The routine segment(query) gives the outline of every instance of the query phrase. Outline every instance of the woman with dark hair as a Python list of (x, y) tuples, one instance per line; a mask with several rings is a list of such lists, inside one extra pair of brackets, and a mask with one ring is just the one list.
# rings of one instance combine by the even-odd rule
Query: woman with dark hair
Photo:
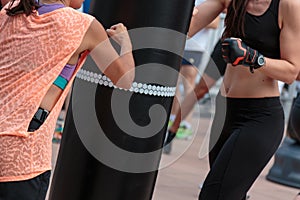
[[(288, 0), (209, 0), (197, 7), (198, 11), (193, 17), (189, 32), (191, 36), (213, 20), (224, 8), (228, 8), (225, 23), (226, 28), (223, 35), (222, 51), (224, 60), (228, 63), (226, 69), (220, 93), (217, 98), (217, 102), (215, 118), (212, 126), (209, 157), (210, 163), (210, 169), (199, 196), (200, 200), (241, 200), (246, 198), (246, 194), (258, 176), (276, 151), (282, 139), (284, 128), (284, 115), (280, 101), (277, 80), (290, 84), (295, 80), (300, 70), (300, 59), (299, 55), (300, 47), (299, 37), (300, 33), (300, 1)], [(218, 102), (226, 102), (225, 120), (218, 121), (223, 114), (224, 107), (218, 106)]]
[[(74, 8), (79, 8), (84, 0), (43, 0), (38, 3), (34, 0), (13, 0), (4, 6), (0, 13), (0, 130), (0, 199), (11, 200), (21, 199), (26, 200), (41, 200), (45, 198), (50, 178), (52, 138), (57, 118), (76, 73), (81, 67), (88, 53), (89, 53), (101, 71), (118, 87), (129, 89), (134, 78), (134, 62), (131, 50), (131, 42), (126, 27), (122, 24), (116, 24), (105, 31), (102, 25), (92, 16), (78, 12)], [(109, 41), (107, 34), (113, 38), (121, 47), (119, 56)]]

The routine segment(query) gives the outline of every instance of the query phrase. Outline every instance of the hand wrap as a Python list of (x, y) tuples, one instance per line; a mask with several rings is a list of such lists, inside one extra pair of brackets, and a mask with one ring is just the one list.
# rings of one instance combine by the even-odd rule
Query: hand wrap
[(238, 65), (242, 65), (250, 68), (250, 72), (254, 73), (254, 69), (256, 69), (262, 67), (262, 65), (259, 65), (257, 61), (258, 61), (259, 56), (263, 56), (258, 51), (251, 48), (244, 43), (241, 39), (237, 38), (226, 38), (222, 43), (222, 50), (223, 60), (224, 58), (225, 62), (230, 63), (234, 66)]

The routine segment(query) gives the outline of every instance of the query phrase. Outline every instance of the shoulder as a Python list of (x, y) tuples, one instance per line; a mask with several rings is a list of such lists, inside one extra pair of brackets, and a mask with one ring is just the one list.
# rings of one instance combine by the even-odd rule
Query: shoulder
[(280, 5), (283, 6), (288, 6), (299, 5), (300, 4), (300, 0), (280, 0)]
[(284, 26), (284, 24), (288, 23), (292, 23), (298, 20), (295, 19), (299, 19), (300, 13), (300, 0), (280, 0), (279, 7), (279, 20), (281, 25)]
[(89, 22), (93, 21), (94, 17), (88, 14), (80, 12), (72, 8), (68, 7), (63, 7), (65, 8), (61, 8), (38, 16), (38, 18), (42, 19), (47, 21), (48, 20), (60, 22), (63, 25), (72, 25), (82, 23), (84, 23), (84, 21), (88, 21)]
[(57, 26), (62, 28), (63, 29), (84, 30), (88, 28), (91, 24), (95, 18), (92, 16), (88, 14), (80, 12), (72, 8), (68, 7), (64, 8), (61, 8), (50, 13), (52, 14), (46, 15), (42, 15), (42, 18), (45, 18), (50, 17), (49, 21), (53, 20), (52, 21), (56, 22)]
[(290, 15), (297, 14), (299, 13), (300, 14), (299, 10), (300, 8), (300, 0), (280, 0), (279, 7), (279, 11), (283, 18), (284, 17)]
[(95, 18), (91, 15), (84, 13), (81, 12), (74, 9), (70, 7), (66, 7), (62, 9), (63, 13), (69, 15), (71, 16), (69, 17), (72, 17), (77, 16), (78, 18), (87, 19), (91, 21)]
[(76, 41), (82, 41), (83, 37), (85, 36), (91, 25), (95, 21), (93, 16), (80, 12), (74, 9), (69, 7), (65, 7), (39, 16), (36, 17), (38, 17), (36, 21), (41, 22), (43, 23), (43, 27), (48, 27), (48, 29), (52, 29), (53, 37), (62, 38), (61, 41), (69, 43), (73, 41), (77, 45)]

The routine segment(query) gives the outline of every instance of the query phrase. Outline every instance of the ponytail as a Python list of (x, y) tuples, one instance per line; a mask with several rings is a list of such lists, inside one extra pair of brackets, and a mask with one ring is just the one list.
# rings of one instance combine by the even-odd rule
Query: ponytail
[(26, 14), (26, 16), (27, 16), (33, 13), (35, 10), (39, 8), (39, 5), (38, 1), (34, 0), (20, 0), (18, 4), (19, 5), (13, 6), (16, 0), (12, 0), (9, 4), (10, 4), (8, 8), (6, 10), (7, 15), (12, 16), (14, 16), (20, 14)]

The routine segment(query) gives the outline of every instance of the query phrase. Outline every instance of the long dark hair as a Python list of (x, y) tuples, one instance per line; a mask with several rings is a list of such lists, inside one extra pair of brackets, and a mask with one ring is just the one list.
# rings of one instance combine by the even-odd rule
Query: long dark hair
[(17, 0), (12, 0), (10, 3), (9, 7), (6, 10), (7, 15), (12, 16), (14, 16), (20, 14), (26, 14), (27, 16), (31, 14), (37, 9), (39, 8), (39, 2), (35, 0), (20, 0), (19, 4), (16, 6), (12, 7), (14, 3)]
[(238, 37), (245, 36), (244, 29), (244, 20), (245, 18), (247, 5), (249, 0), (232, 0), (228, 7), (226, 16), (225, 21), (225, 29), (223, 34), (223, 38), (234, 37)]

